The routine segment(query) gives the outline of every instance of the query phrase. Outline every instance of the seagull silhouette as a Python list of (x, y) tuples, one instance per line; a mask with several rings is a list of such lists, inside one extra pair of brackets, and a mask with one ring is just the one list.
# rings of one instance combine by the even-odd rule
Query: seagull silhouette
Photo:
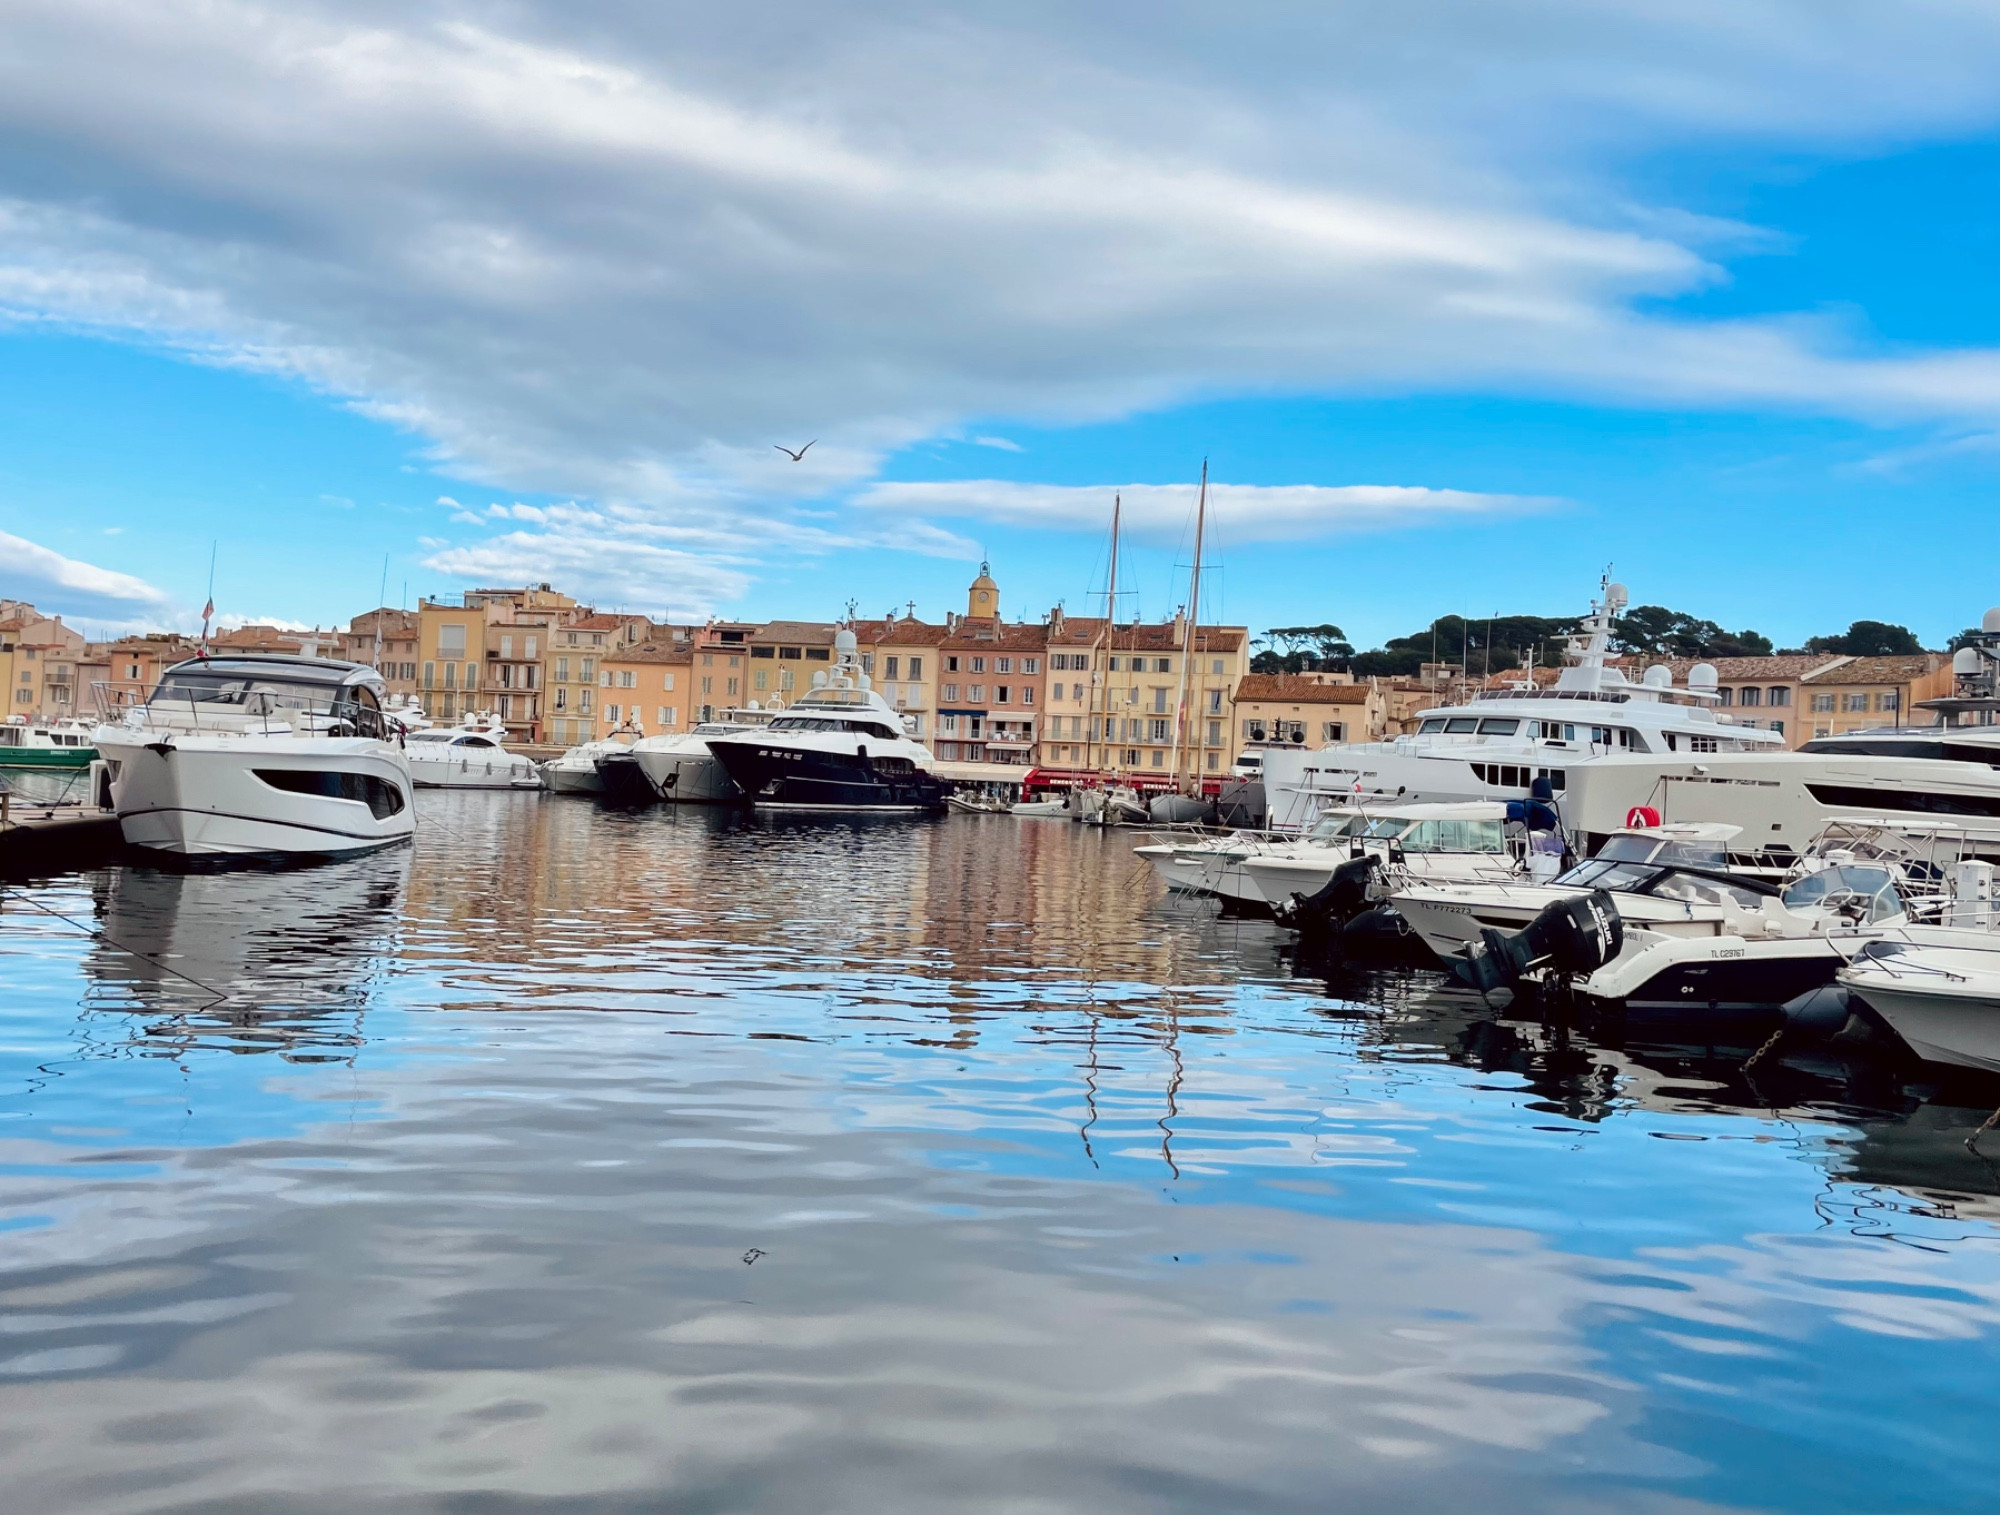
[(800, 461), (811, 446), (815, 445), (817, 438), (795, 451), (780, 444), (773, 444), (776, 450), (786, 453), (795, 463)]

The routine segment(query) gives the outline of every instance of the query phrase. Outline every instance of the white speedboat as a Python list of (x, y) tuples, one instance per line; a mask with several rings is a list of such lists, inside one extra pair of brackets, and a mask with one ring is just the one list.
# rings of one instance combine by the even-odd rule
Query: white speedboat
[(1996, 909), (1994, 864), (1969, 858), (1950, 869), (1951, 897), (1934, 921), (1912, 924), (1863, 946), (1839, 974), (1839, 984), (1878, 1014), (1922, 1059), (2000, 1073), (2000, 909)]
[(404, 740), (412, 777), (419, 788), (540, 790), (544, 785), (541, 772), (530, 758), (508, 751), (502, 744), (506, 734), (505, 727), (468, 719), (464, 725), (411, 731)]
[(1069, 819), (1069, 812), (1066, 800), (1060, 797), (1035, 800), (1026, 800), (1018, 802), (1009, 807), (1009, 814), (1023, 818)]
[[(1625, 586), (1608, 583), (1566, 651), (1569, 661), (1550, 688), (1532, 685), (1482, 693), (1466, 703), (1422, 711), (1416, 733), (1381, 742), (1338, 744), (1314, 750), (1274, 747), (1261, 752), (1269, 827), (1282, 832), (1303, 832), (1326, 807), (1360, 801), (1402, 803), (1527, 799), (1536, 779), (1547, 779), (1559, 801), (1580, 768), (1624, 755), (1635, 765), (1740, 753), (1783, 753), (1785, 739), (1777, 733), (1740, 726), (1715, 708), (1720, 698), (1716, 672), (1705, 664), (1692, 669), (1686, 687), (1675, 687), (1667, 667), (1651, 667), (1636, 683), (1609, 663), (1613, 622), (1629, 600)], [(1564, 818), (1573, 834), (1577, 825), (1565, 807)]]
[(626, 750), (643, 737), (643, 730), (636, 726), (624, 726), (601, 738), (573, 746), (540, 766), (545, 785), (554, 793), (596, 795), (604, 792), (597, 765), (600, 758)]
[(1311, 895), (1330, 882), (1337, 867), (1356, 858), (1373, 855), (1384, 865), (1384, 880), (1436, 883), (1525, 881), (1528, 875), (1528, 838), (1507, 836), (1508, 805), (1490, 801), (1394, 806), (1345, 817), (1329, 839), (1288, 842), (1254, 851), (1223, 877), (1243, 902), (1272, 909), (1286, 904), (1296, 895)]
[(835, 667), (815, 674), (811, 689), (763, 728), (705, 738), (709, 750), (755, 807), (849, 811), (942, 811), (952, 785), (933, 772), (933, 754), (910, 734), (903, 718), (875, 688), (859, 661), (857, 638), (847, 627), (835, 634)]
[(723, 721), (699, 724), (691, 732), (645, 738), (626, 749), (601, 755), (597, 767), (606, 798), (625, 803), (733, 803), (745, 796), (709, 748), (713, 738), (764, 728), (765, 722)]
[(128, 844), (189, 856), (323, 856), (364, 851), (409, 838), (415, 828), (410, 767), (382, 716), (383, 682), (375, 670), (348, 662), (291, 656), (243, 656), (185, 661), (167, 670), (145, 704), (127, 708), (95, 730), (91, 740), (108, 766), (111, 801)]

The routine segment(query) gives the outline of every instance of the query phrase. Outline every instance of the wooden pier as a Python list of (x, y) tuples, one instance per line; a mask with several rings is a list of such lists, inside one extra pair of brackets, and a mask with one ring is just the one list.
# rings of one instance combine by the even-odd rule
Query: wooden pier
[(123, 847), (121, 831), (114, 812), (93, 807), (35, 805), (0, 790), (0, 877), (17, 878), (97, 866), (115, 859)]

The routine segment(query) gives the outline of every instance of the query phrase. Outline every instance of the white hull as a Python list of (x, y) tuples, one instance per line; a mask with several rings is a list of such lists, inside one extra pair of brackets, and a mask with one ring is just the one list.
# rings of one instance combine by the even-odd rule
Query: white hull
[(1912, 928), (1896, 935), (1909, 944), (1901, 953), (1878, 960), (1862, 956), (1840, 975), (1840, 981), (1876, 1011), (1920, 1057), (1933, 1062), (2000, 1072), (2000, 933), (1948, 928)]
[[(112, 800), (127, 844), (188, 856), (328, 856), (366, 851), (406, 839), (414, 832), (415, 819), (408, 768), (395, 748), (368, 738), (281, 739), (187, 735), (150, 744), (108, 726), (98, 733), (98, 749), (118, 767), (111, 785)], [(278, 788), (256, 776), (258, 772), (351, 775), (390, 786), (402, 801), (394, 814), (378, 817), (365, 801)]]
[(576, 768), (559, 768), (552, 763), (543, 769), (544, 780), (551, 791), (560, 794), (596, 795), (602, 792), (602, 784), (593, 766), (587, 770)]
[[(1440, 959), (1450, 960), (1469, 944), (1479, 941), (1482, 927), (1514, 932), (1525, 928), (1548, 904), (1589, 894), (1585, 888), (1523, 884), (1489, 884), (1440, 887), (1414, 883), (1394, 888), (1389, 901)], [(1612, 895), (1629, 928), (1683, 937), (1714, 937), (1724, 934), (1719, 914), (1694, 911), (1676, 902), (1620, 893)]]
[(531, 760), (516, 754), (499, 753), (493, 756), (443, 759), (411, 757), (410, 775), (416, 787), (431, 788), (502, 790), (540, 790), (544, 782)]
[(633, 755), (663, 801), (683, 803), (722, 803), (741, 799), (741, 791), (703, 744), (688, 742), (687, 747), (699, 746), (700, 751), (649, 749), (642, 744), (634, 748)]

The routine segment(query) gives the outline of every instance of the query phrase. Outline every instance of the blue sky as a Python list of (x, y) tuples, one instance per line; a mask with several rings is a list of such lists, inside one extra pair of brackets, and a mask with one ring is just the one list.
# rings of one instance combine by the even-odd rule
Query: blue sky
[[(1882, 22), (1771, 0), (1710, 12), (1509, 0), (1477, 15), (1447, 6), (1256, 8), (1226, 37), (1196, 7), (1023, 8), (1003, 29), (977, 12), (856, 5), (841, 27), (783, 4), (734, 20), (689, 8), (665, 37), (657, 7), (271, 7), (5, 2), (18, 43), (0, 69), (0, 587), (93, 628), (185, 623), (204, 597), (212, 543), (223, 614), (329, 624), (388, 598), (540, 578), (625, 609), (754, 617), (954, 608), (984, 551), (1012, 615), (1100, 606), (1111, 493), (1132, 485), (1124, 611), (1165, 615), (1184, 599), (1195, 478), (1205, 455), (1217, 487), (1204, 610), (1255, 627), (1332, 618), (1367, 645), (1449, 612), (1579, 611), (1607, 562), (1636, 594), (1791, 642), (1865, 616), (1907, 622), (1935, 646), (2000, 597), (1981, 550), (2000, 488), (2000, 23), (1986, 8), (1933, 0)], [(769, 27), (799, 27), (810, 64), (758, 62)], [(770, 447), (821, 439), (798, 466)]]

